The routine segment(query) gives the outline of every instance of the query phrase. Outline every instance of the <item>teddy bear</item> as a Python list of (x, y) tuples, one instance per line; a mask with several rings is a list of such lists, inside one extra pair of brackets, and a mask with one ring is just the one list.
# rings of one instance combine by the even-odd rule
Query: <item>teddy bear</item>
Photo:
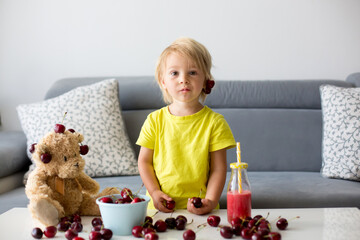
[(85, 162), (81, 155), (85, 155), (88, 151), (87, 145), (80, 144), (84, 138), (82, 134), (70, 129), (66, 130), (64, 125), (60, 124), (56, 124), (54, 130), (45, 135), (39, 142), (31, 145), (30, 150), (36, 167), (30, 174), (26, 184), (25, 191), (29, 201), (28, 207), (34, 219), (36, 219), (46, 226), (55, 226), (63, 216), (72, 216), (75, 214), (93, 216), (100, 216), (99, 206), (96, 203), (96, 198), (107, 195), (118, 194), (119, 190), (115, 187), (106, 188), (99, 194), (99, 184), (83, 171)]

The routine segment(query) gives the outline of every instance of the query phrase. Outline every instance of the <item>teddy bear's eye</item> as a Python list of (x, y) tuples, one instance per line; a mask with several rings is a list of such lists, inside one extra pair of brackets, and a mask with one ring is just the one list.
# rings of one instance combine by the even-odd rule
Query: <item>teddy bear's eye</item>
[(67, 161), (67, 157), (65, 155), (64, 157), (64, 161), (66, 162)]
[(75, 157), (78, 155), (75, 153), (74, 156)]

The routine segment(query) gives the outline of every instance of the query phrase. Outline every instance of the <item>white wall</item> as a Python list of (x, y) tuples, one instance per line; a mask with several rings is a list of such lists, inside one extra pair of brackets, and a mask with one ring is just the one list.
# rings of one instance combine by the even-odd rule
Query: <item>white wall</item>
[(356, 0), (186, 0), (178, 1), (158, 0), (0, 0), (0, 111), (3, 125), (1, 130), (14, 130), (21, 129), (15, 108), (19, 104), (41, 101), (50, 85), (58, 79), (66, 77), (87, 76), (132, 75), (153, 75), (156, 59), (162, 50), (175, 39), (181, 36), (188, 36), (194, 38), (207, 46), (213, 57), (215, 67), (213, 73), (216, 79), (311, 79), (318, 78), (345, 79), (347, 75), (360, 70), (360, 1)]

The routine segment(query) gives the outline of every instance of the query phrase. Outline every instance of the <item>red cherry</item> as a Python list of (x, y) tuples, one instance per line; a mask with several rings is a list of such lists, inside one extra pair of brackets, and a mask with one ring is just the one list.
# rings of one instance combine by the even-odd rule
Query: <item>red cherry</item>
[(76, 231), (78, 233), (82, 231), (83, 227), (83, 225), (79, 222), (73, 222), (70, 227), (70, 229), (72, 229)]
[(115, 203), (118, 204), (124, 204), (127, 203), (123, 200), (125, 199), (120, 198), (116, 200)]
[(103, 240), (108, 240), (112, 238), (113, 234), (111, 230), (106, 228), (102, 228), (100, 232)]
[(44, 235), (48, 238), (54, 238), (54, 236), (55, 236), (57, 232), (57, 228), (54, 226), (49, 226), (47, 227), (46, 227), (44, 231)]
[(80, 148), (80, 154), (82, 155), (86, 155), (88, 153), (89, 149), (88, 145), (81, 145)]
[(239, 236), (241, 236), (241, 232), (243, 228), (243, 226), (241, 224), (237, 223), (236, 223), (232, 225), (232, 228), (234, 235)]
[(113, 199), (109, 197), (104, 197), (100, 199), (100, 202), (107, 203), (113, 203)]
[(58, 223), (57, 227), (58, 231), (60, 231), (64, 232), (68, 230), (70, 226), (70, 222), (66, 221), (62, 221)]
[(93, 227), (100, 225), (100, 227), (103, 223), (101, 218), (97, 217), (96, 217), (92, 219), (91, 223)]
[(42, 162), (46, 164), (50, 162), (52, 158), (51, 154), (47, 153), (42, 153), (40, 157)]
[(276, 223), (277, 228), (280, 230), (285, 230), (287, 228), (288, 224), (288, 223), (287, 219), (283, 218), (280, 218)]
[(148, 233), (152, 233), (151, 232), (155, 233), (155, 229), (151, 227), (144, 227), (142, 231), (142, 235), (144, 236)]
[(101, 240), (102, 236), (101, 233), (96, 231), (91, 231), (93, 232), (90, 232), (89, 236), (89, 240)]
[(131, 204), (135, 203), (142, 202), (141, 198), (138, 197), (134, 198), (131, 202)]
[(142, 233), (143, 227), (141, 226), (134, 226), (132, 229), (132, 235), (137, 238), (141, 238), (143, 236)]
[(71, 229), (70, 229), (66, 231), (65, 234), (66, 239), (71, 240), (76, 237), (78, 236), (78, 234), (75, 230)]
[(149, 232), (151, 233), (147, 233), (145, 236), (145, 240), (158, 240), (159, 238), (157, 234), (153, 232)]
[(243, 228), (241, 231), (241, 237), (245, 239), (251, 239), (252, 233), (251, 229), (247, 228)]
[(54, 128), (54, 131), (57, 133), (64, 133), (65, 129), (66, 129), (64, 125), (60, 124), (56, 124)]
[(195, 207), (196, 208), (201, 208), (202, 207), (202, 203), (201, 198), (197, 197), (193, 197), (192, 199), (191, 197), (191, 201)]
[(207, 87), (211, 89), (212, 88), (214, 87), (215, 83), (215, 81), (213, 80), (208, 80), (206, 84)]
[(214, 215), (210, 215), (207, 219), (208, 224), (213, 227), (217, 227), (219, 224), (221, 220), (219, 216)]
[(232, 228), (228, 226), (223, 226), (225, 227), (221, 227), (220, 232), (221, 236), (225, 238), (231, 238), (233, 237), (233, 233)]
[(80, 237), (76, 237), (71, 240), (86, 240), (84, 238)]
[(41, 229), (39, 228), (34, 228), (31, 233), (32, 237), (36, 239), (41, 239), (43, 235), (43, 233)]
[(184, 231), (183, 235), (183, 239), (186, 240), (195, 240), (196, 238), (196, 234), (193, 230), (189, 229), (185, 231)]
[(178, 218), (177, 220), (176, 218), (176, 229), (179, 230), (184, 230), (186, 225), (186, 221), (182, 218)]
[(166, 223), (168, 228), (171, 229), (177, 228), (176, 227), (176, 219), (172, 217), (167, 218), (165, 219), (165, 223)]
[(176, 204), (174, 200), (169, 200), (171, 201), (166, 201), (165, 207), (170, 210), (173, 210), (174, 209)]
[(268, 235), (270, 240), (281, 240), (281, 234), (277, 232), (270, 232)]
[(68, 129), (68, 132), (69, 130), (72, 134), (73, 133), (76, 131), (74, 129)]
[(38, 143), (34, 143), (30, 146), (29, 151), (31, 153), (33, 153), (35, 151), (35, 147), (37, 144)]
[(74, 214), (73, 218), (73, 222), (81, 222), (81, 216), (78, 214)]
[(157, 232), (165, 232), (167, 228), (167, 227), (166, 223), (162, 220), (159, 220), (155, 222), (154, 226)]
[(124, 201), (129, 202), (131, 202), (133, 197), (132, 191), (131, 190), (127, 188), (123, 188), (120, 194), (121, 194), (121, 195), (124, 200)]
[(176, 218), (176, 220), (178, 219), (182, 219), (186, 222), (184, 223), (187, 223), (187, 218), (186, 217), (182, 215), (178, 215)]

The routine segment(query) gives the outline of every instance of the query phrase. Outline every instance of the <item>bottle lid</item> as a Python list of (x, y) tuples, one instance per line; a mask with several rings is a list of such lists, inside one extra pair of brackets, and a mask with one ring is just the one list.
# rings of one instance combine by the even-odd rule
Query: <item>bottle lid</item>
[(238, 168), (242, 169), (246, 169), (248, 168), (248, 164), (244, 162), (239, 163), (237, 162), (233, 162), (235, 163), (231, 163), (230, 166), (232, 169)]

